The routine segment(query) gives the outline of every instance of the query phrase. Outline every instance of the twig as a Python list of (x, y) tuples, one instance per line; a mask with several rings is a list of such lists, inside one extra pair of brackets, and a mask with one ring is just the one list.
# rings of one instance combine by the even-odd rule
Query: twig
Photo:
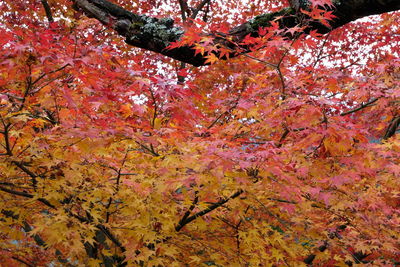
[(137, 144), (154, 156), (158, 157), (159, 156), (161, 155), (159, 154), (156, 152), (155, 152), (153, 147), (151, 148), (148, 147), (144, 145), (137, 141), (135, 141)]
[(115, 191), (114, 191), (112, 196), (109, 199), (108, 203), (106, 207), (107, 212), (106, 213), (106, 223), (108, 223), (111, 214), (109, 210), (110, 207), (112, 203), (113, 199), (118, 192), (119, 190), (121, 174), (122, 168), (123, 168), (126, 161), (129, 150), (127, 150), (121, 164), (121, 166), (118, 170), (116, 180), (116, 184)]
[(234, 101), (234, 102), (230, 108), (229, 106), (229, 109), (221, 113), (207, 128), (208, 130), (212, 128), (224, 115), (227, 115), (231, 113), (237, 106), (241, 98), (242, 94), (242, 93), (245, 89), (246, 84), (247, 83), (243, 82), (243, 86), (242, 87), (240, 91), (239, 89), (239, 93), (237, 97)]
[(282, 88), (281, 92), (281, 96), (282, 100), (285, 100), (286, 98), (286, 87), (283, 74), (282, 75), (281, 66), (283, 61), (289, 52), (289, 50), (297, 40), (299, 36), (300, 35), (296, 35), (290, 45), (283, 54), (279, 61), (277, 65), (276, 70), (280, 79)]
[(155, 124), (155, 120), (156, 120), (158, 114), (157, 113), (157, 102), (155, 98), (155, 96), (151, 88), (149, 88), (150, 94), (153, 102), (154, 108), (153, 117), (151, 123), (151, 125), (154, 129)]
[(285, 100), (286, 98), (286, 87), (283, 75), (281, 71), (280, 66), (278, 66), (276, 70), (278, 74), (279, 80), (280, 78), (282, 88), (281, 92), (281, 96), (282, 100)]
[(320, 48), (317, 56), (315, 62), (314, 61), (312, 68), (310, 69), (314, 69), (318, 63), (319, 63), (322, 58), (323, 49), (325, 46), (330, 36), (330, 32), (329, 31), (327, 35), (326, 36), (326, 37), (323, 42)]
[(277, 145), (278, 149), (280, 147), (282, 147), (283, 142), (287, 136), (290, 132), (288, 128), (285, 125), (284, 130), (283, 134), (282, 134), (280, 139)]
[(266, 65), (273, 68), (273, 69), (277, 69), (278, 67), (277, 65), (270, 63), (264, 60), (262, 60), (260, 59), (247, 54), (243, 54), (245, 53), (241, 54), (246, 57), (250, 58)]
[(282, 199), (272, 198), (266, 198), (269, 200), (279, 202), (291, 204), (299, 204), (295, 201), (291, 201)]
[(68, 66), (70, 66), (70, 64), (68, 63), (64, 65), (59, 68), (58, 68), (47, 73), (44, 73), (42, 74), (32, 82), (32, 85), (34, 85), (42, 79), (47, 75), (57, 72), (62, 70)]
[(211, 129), (221, 118), (223, 116), (227, 114), (230, 114), (228, 113), (230, 112), (226, 111), (222, 113), (207, 127), (207, 129)]

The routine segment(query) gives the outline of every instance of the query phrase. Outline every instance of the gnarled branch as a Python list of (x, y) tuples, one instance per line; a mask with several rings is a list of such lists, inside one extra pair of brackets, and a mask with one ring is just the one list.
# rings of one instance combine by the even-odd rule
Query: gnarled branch
[[(172, 49), (167, 48), (170, 44), (179, 40), (185, 33), (183, 29), (174, 25), (174, 20), (170, 18), (159, 19), (133, 13), (117, 5), (105, 0), (74, 0), (74, 8), (82, 11), (89, 17), (93, 17), (105, 25), (115, 30), (122, 36), (126, 38), (125, 42), (130, 45), (159, 53), (177, 60), (197, 66), (206, 65), (207, 54), (202, 55), (196, 52), (192, 46), (183, 46)], [(313, 30), (321, 34), (327, 33), (352, 21), (366, 16), (394, 11), (400, 9), (400, 1), (396, 0), (349, 0), (343, 1), (337, 0), (333, 0), (330, 9), (335, 17), (330, 23), (329, 27), (317, 21), (311, 19), (303, 31), (306, 34)], [(214, 43), (224, 45), (232, 50), (230, 57), (237, 56), (244, 52), (249, 52), (249, 48), (241, 44), (243, 39), (249, 34), (254, 37), (258, 36), (258, 29), (261, 27), (266, 27), (270, 26), (272, 21), (277, 21), (281, 29), (291, 28), (297, 26), (300, 22), (300, 17), (306, 17), (305, 13), (298, 17), (298, 11), (292, 8), (285, 8), (277, 12), (262, 14), (243, 24), (230, 30), (227, 37), (232, 41), (220, 36), (214, 36)], [(281, 34), (288, 38), (295, 38), (283, 30)]]

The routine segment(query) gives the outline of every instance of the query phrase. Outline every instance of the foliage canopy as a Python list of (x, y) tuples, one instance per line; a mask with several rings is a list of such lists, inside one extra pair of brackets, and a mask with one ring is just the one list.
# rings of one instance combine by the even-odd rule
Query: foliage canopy
[[(103, 0), (17, 0), (3, 0), (0, 4), (2, 22), (0, 33), (0, 262), (6, 266), (44, 266), (50, 264), (64, 266), (280, 266), (300, 266), (310, 264), (325, 266), (345, 266), (361, 262), (384, 266), (399, 264), (400, 148), (398, 129), (400, 122), (400, 12), (384, 13), (399, 9), (398, 1), (348, 1), (312, 0), (300, 8), (288, 8), (287, 1), (157, 1), (118, 0), (120, 8)], [(354, 19), (375, 13), (380, 15), (352, 22)]]

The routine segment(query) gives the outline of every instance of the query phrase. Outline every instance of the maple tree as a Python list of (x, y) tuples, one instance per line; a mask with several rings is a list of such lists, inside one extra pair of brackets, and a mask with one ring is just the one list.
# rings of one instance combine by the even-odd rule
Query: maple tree
[(149, 1), (61, 0), (2, 0), (1, 5), (0, 48), (0, 265), (9, 266), (125, 266), (300, 266), (304, 265), (345, 266), (360, 263), (382, 266), (391, 266), (400, 262), (400, 139), (399, 135), (400, 115), (400, 30), (399, 1), (313, 0), (289, 4), (285, 1), (257, 1), (253, 2), (206, 0), (200, 1)]

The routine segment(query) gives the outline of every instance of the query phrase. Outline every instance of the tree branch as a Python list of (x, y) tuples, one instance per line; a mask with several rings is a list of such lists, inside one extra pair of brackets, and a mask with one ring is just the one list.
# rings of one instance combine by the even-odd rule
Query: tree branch
[(193, 14), (191, 16), (192, 19), (195, 19), (196, 18), (198, 13), (206, 4), (210, 2), (210, 0), (203, 0), (196, 8), (193, 12)]
[(181, 220), (175, 228), (175, 229), (178, 233), (183, 227), (197, 218), (202, 216), (220, 207), (226, 203), (230, 200), (235, 198), (242, 194), (244, 191), (240, 189), (229, 197), (227, 198), (225, 198), (213, 204), (212, 204), (205, 209), (183, 220), (183, 217)]
[[(183, 46), (172, 49), (167, 48), (170, 44), (179, 40), (184, 35), (184, 31), (181, 27), (174, 26), (174, 20), (170, 18), (159, 19), (133, 13), (126, 10), (117, 5), (105, 0), (74, 0), (74, 9), (81, 10), (89, 17), (93, 17), (108, 27), (115, 30), (122, 36), (126, 38), (125, 42), (130, 45), (159, 53), (177, 60), (197, 66), (206, 65), (207, 53), (203, 55), (196, 53), (195, 49), (191, 46)], [(290, 39), (296, 38), (283, 29), (296, 27), (300, 22), (300, 17), (305, 18), (310, 20), (303, 32), (305, 35), (315, 29), (320, 34), (327, 33), (350, 22), (363, 17), (371, 15), (384, 13), (400, 9), (400, 1), (396, 0), (349, 0), (343, 1), (333, 0), (333, 6), (331, 10), (336, 18), (330, 22), (330, 28), (317, 21), (310, 18), (305, 14), (298, 15), (296, 11), (292, 8), (285, 8), (279, 11), (260, 15), (249, 21), (237, 27), (231, 28), (226, 39), (219, 36), (214, 36), (214, 43), (230, 48), (233, 52), (228, 56), (233, 57), (250, 51), (248, 47), (241, 44), (243, 39), (248, 35), (257, 37), (259, 27), (270, 27), (272, 21), (278, 22), (279, 26), (282, 30), (280, 34)], [(201, 2), (205, 4), (209, 2), (205, 0)]]
[(12, 256), (11, 258), (29, 267), (33, 267), (36, 266), (32, 264), (27, 262), (27, 261), (21, 259), (15, 256)]
[[(66, 266), (70, 267), (75, 265), (70, 264), (68, 260), (64, 258), (61, 252), (57, 249), (56, 249), (55, 253), (57, 257), (57, 259), (60, 263), (65, 264), (62, 266)], [(38, 246), (42, 247), (46, 249), (47, 249), (47, 245), (43, 239), (37, 234), (33, 234), (32, 237)], [(11, 219), (17, 220), (19, 219), (19, 215), (10, 210), (1, 210), (1, 214), (2, 214), (6, 217), (13, 218)], [(27, 233), (31, 232), (33, 228), (31, 226), (28, 222), (24, 221), (22, 223), (22, 229)]]
[(50, 23), (54, 22), (54, 21), (51, 10), (50, 5), (49, 5), (47, 0), (41, 0), (41, 2), (45, 10), (47, 19), (48, 19), (49, 24)]
[(179, 3), (181, 11), (181, 17), (183, 22), (187, 21), (186, 20), (186, 13), (188, 8), (186, 0), (179, 0)]
[[(101, 224), (96, 224), (96, 228), (98, 228), (103, 234), (109, 238), (111, 242), (115, 244), (118, 248), (120, 248), (122, 252), (125, 252), (126, 250), (124, 246), (121, 243), (111, 232), (107, 227)], [(13, 195), (20, 196), (33, 199), (35, 196), (29, 193), (12, 190), (0, 185), (0, 191), (2, 191)], [(73, 217), (81, 221), (82, 222), (92, 222), (92, 220), (86, 218), (72, 213), (73, 212), (67, 210), (68, 213)], [(47, 200), (43, 198), (36, 199), (40, 202), (53, 209), (57, 208)]]
[(37, 178), (38, 176), (31, 171), (20, 162), (14, 161), (11, 162), (24, 172), (31, 177), (32, 185), (35, 191), (36, 191), (37, 187)]
[(384, 136), (383, 139), (386, 140), (395, 135), (397, 130), (400, 125), (400, 116), (397, 116), (392, 119), (388, 127), (387, 128)]
[[(0, 186), (0, 190), (7, 193), (14, 195), (20, 196), (33, 199), (34, 197), (34, 195), (24, 192), (16, 191), (11, 189), (5, 188), (7, 187)], [(53, 209), (56, 209), (56, 207), (47, 200), (43, 198), (38, 198), (37, 200), (40, 202)]]
[(341, 113), (340, 116), (344, 116), (358, 111), (370, 106), (378, 100), (380, 98), (373, 98), (373, 99), (365, 103), (363, 103), (358, 107), (353, 109), (346, 112)]
[(195, 192), (195, 197), (192, 203), (192, 204), (181, 219), (178, 224), (178, 226), (181, 225), (183, 225), (187, 219), (190, 215), (193, 210), (198, 202), (198, 198), (199, 199), (197, 195), (197, 192)]

